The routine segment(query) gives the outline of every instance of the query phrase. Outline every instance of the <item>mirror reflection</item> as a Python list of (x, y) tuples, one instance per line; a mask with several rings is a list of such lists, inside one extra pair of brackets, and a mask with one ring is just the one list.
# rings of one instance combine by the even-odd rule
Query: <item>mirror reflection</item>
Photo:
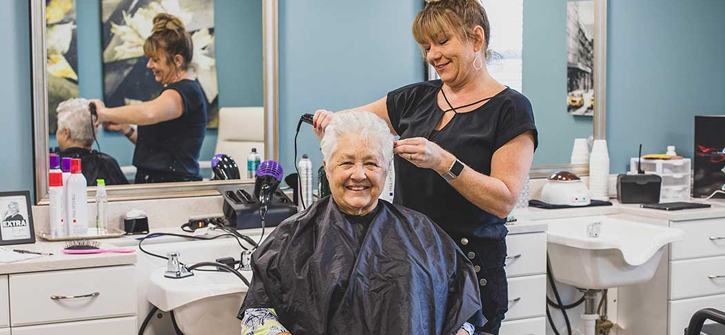
[(46, 0), (46, 13), (48, 65), (49, 150), (65, 157), (81, 158), (88, 185), (95, 185), (98, 178), (105, 179), (108, 185), (209, 180), (214, 177), (211, 167), (215, 156), (233, 159), (238, 165), (242, 179), (247, 176), (245, 160), (253, 148), (263, 156), (264, 149), (263, 72), (262, 43), (262, 1), (166, 0), (105, 0), (78, 4), (70, 0)]

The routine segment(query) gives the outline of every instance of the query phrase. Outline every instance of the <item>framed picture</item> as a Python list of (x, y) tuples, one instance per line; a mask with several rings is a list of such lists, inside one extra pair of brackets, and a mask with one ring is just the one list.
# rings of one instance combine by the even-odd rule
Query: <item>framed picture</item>
[(29, 191), (17, 191), (15, 192), (0, 192), (0, 245), (19, 244), (35, 243), (34, 225), (33, 224), (30, 197)]

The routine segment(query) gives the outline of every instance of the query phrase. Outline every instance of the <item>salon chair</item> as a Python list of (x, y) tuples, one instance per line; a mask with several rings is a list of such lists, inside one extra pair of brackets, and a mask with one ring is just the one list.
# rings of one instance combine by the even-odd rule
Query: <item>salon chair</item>
[(247, 174), (247, 167), (246, 160), (252, 148), (256, 148), (263, 161), (266, 159), (264, 155), (265, 150), (264, 139), (264, 107), (225, 107), (220, 109), (219, 114), (219, 124), (217, 141), (215, 154), (223, 153), (233, 158), (239, 166), (241, 177), (245, 178)]

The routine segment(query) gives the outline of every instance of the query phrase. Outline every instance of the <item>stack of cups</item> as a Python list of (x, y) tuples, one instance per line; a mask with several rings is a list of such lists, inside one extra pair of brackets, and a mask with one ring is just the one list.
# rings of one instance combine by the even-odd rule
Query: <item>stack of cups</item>
[(589, 185), (590, 197), (591, 199), (607, 201), (609, 199), (608, 194), (609, 164), (609, 158), (606, 140), (602, 139), (594, 140), (594, 142), (589, 162)]
[(590, 156), (589, 155), (589, 150), (588, 146), (587, 139), (583, 138), (576, 138), (574, 144), (571, 156), (571, 164), (585, 164), (589, 163)]

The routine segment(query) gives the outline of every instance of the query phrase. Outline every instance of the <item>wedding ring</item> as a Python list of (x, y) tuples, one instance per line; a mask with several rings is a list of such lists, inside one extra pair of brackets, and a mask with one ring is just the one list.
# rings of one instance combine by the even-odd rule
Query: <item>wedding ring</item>
[(408, 160), (412, 160), (412, 154), (409, 154), (408, 159)]

